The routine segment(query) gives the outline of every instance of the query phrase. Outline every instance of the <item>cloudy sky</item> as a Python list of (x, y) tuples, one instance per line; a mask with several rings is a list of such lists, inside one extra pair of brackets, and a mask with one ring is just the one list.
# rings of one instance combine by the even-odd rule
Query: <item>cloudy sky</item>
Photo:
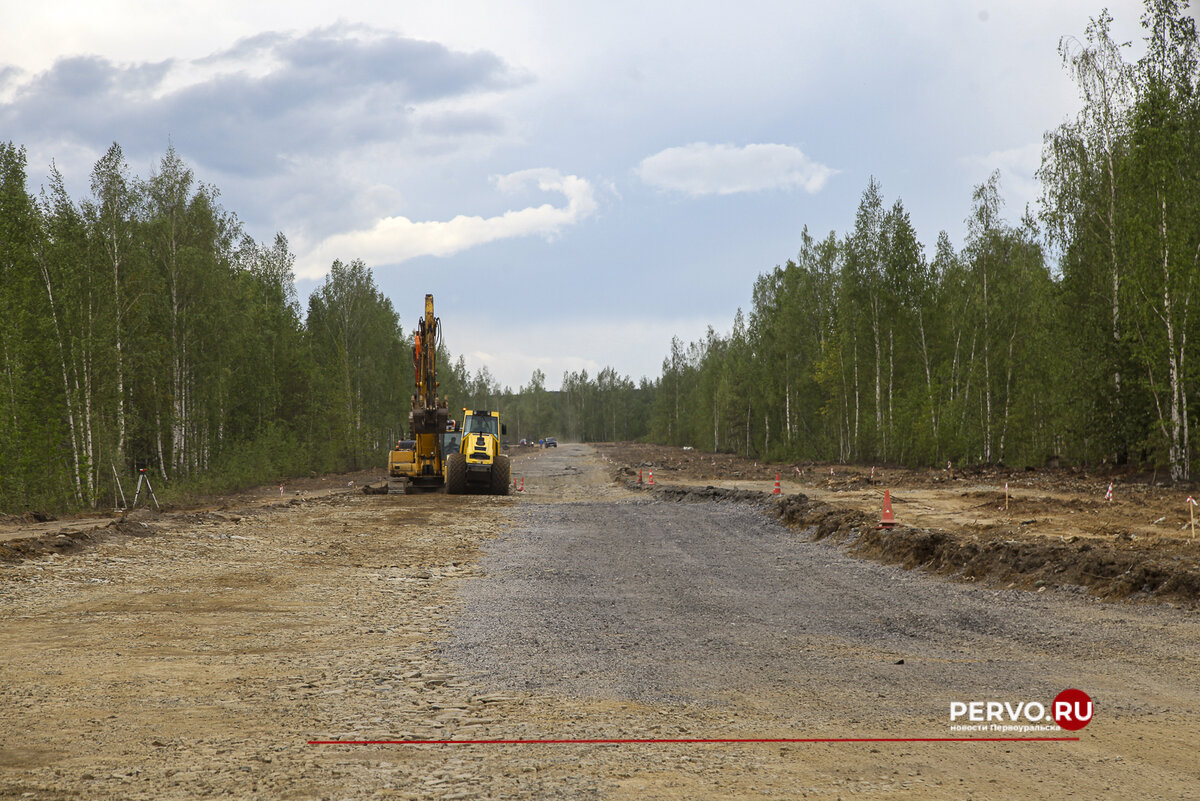
[[(515, 389), (540, 367), (556, 388), (564, 371), (613, 366), (634, 378), (657, 375), (673, 334), (695, 340), (709, 325), (726, 331), (737, 307), (749, 307), (753, 279), (796, 254), (803, 225), (818, 236), (850, 229), (860, 193), (874, 175), (889, 202), (900, 197), (928, 246), (944, 228), (960, 246), (972, 187), (999, 167), (1010, 218), (1039, 195), (1033, 179), (1043, 133), (1074, 114), (1079, 102), (1055, 50), (1062, 35), (1080, 36), (1104, 0), (861, 2), (657, 2), (653, 0), (456, 2), (257, 0), (48, 2), (5, 12), (0, 32), (0, 138), (28, 147), (31, 180), (40, 185), (53, 159), (75, 197), (85, 197), (89, 169), (113, 141), (120, 143), (134, 172), (147, 177), (170, 143), (260, 241), (283, 231), (297, 256), (298, 291), (304, 300), (336, 259), (362, 258), (410, 329), (431, 291), (451, 349)], [(1108, 0), (1117, 38), (1141, 44), (1141, 2)]]

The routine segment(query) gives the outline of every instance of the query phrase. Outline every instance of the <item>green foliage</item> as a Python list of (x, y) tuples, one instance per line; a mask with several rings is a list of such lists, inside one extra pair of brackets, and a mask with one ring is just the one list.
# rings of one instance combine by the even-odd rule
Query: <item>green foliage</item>
[(364, 263), (359, 260), (346, 264), (335, 260), (324, 284), (310, 295), (306, 329), (307, 350), (314, 368), (310, 387), (311, 423), (309, 430), (314, 462), (320, 469), (363, 468), (381, 463), (384, 453), (406, 424), (413, 386), (411, 344), (405, 341), (397, 315), (391, 303), (374, 285), (373, 277)]
[(1176, 479), (1190, 476), (1192, 457), (1188, 433), (1192, 416), (1189, 399), (1197, 378), (1188, 343), (1196, 341), (1196, 321), (1190, 310), (1197, 286), (1200, 250), (1200, 102), (1196, 26), (1183, 1), (1150, 0), (1142, 20), (1148, 46), (1146, 56), (1136, 64), (1127, 63), (1110, 34), (1111, 17), (1103, 13), (1088, 26), (1085, 43), (1065, 38), (1060, 50), (1080, 88), (1084, 106), (1076, 119), (1047, 134), (1041, 175), (1044, 187), (1043, 214), (1053, 243), (1061, 248), (1063, 306), (1072, 309), (1072, 325), (1062, 327), (1062, 344), (1079, 369), (1069, 397), (1074, 446), (1080, 458), (1165, 462)]

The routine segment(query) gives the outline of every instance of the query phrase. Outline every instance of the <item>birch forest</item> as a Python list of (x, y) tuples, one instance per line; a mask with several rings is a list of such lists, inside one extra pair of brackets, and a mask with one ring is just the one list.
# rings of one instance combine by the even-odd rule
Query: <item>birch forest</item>
[(166, 498), (183, 489), (220, 489), (315, 471), (375, 466), (407, 410), (411, 387), (410, 356), (397, 314), (362, 262), (336, 263), (303, 311), (296, 297), (288, 242), (281, 236), (262, 244), (245, 235), (235, 217), (221, 208), (216, 189), (198, 182), (180, 156), (170, 149), (147, 180), (131, 176), (119, 145), (114, 144), (92, 169), (89, 195), (79, 202), (69, 197), (58, 172), (36, 196), (27, 189), (25, 150), (0, 144), (0, 474), (0, 511), (121, 506), (117, 481), (130, 495), (143, 468)]

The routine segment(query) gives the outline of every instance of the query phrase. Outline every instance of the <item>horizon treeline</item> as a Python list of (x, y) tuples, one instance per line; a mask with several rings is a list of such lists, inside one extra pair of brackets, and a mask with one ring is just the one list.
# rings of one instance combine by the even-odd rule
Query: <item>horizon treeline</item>
[(0, 473), (0, 511), (122, 505), (117, 479), (130, 498), (142, 469), (169, 498), (178, 489), (213, 490), (301, 474), (373, 466), (407, 417), (412, 384), (410, 346), (390, 301), (379, 292), (363, 262), (335, 263), (301, 315), (292, 272), (294, 259), (282, 234), (269, 244), (254, 242), (219, 204), (217, 190), (196, 180), (172, 147), (146, 181), (131, 176), (119, 145), (113, 144), (90, 173), (90, 196), (78, 203), (68, 196), (57, 168), (37, 197), (27, 191), (25, 149), (0, 143)]
[[(797, 257), (757, 278), (749, 312), (737, 311), (730, 332), (686, 344), (675, 338), (658, 380), (635, 388), (626, 378), (605, 385), (574, 373), (563, 378), (577, 409), (651, 409), (648, 420), (627, 420), (628, 436), (773, 459), (887, 463), (914, 466), (972, 463), (1042, 464), (1060, 461), (1163, 466), (1175, 481), (1192, 477), (1192, 400), (1200, 374), (1200, 73), (1195, 22), (1179, 0), (1148, 0), (1142, 21), (1147, 45), (1144, 57), (1131, 64), (1112, 35), (1107, 11), (1090, 22), (1083, 40), (1064, 36), (1058, 51), (1080, 92), (1082, 108), (1074, 119), (1044, 135), (1040, 209), (1026, 210), (1015, 223), (1004, 216), (999, 172), (974, 189), (968, 213), (966, 241), (957, 251), (943, 230), (931, 255), (925, 253), (901, 199), (889, 202), (873, 178), (860, 200), (852, 231), (817, 238), (804, 228)], [(551, 411), (564, 436), (598, 440), (611, 436), (614, 426), (570, 429), (565, 423), (565, 397)]]

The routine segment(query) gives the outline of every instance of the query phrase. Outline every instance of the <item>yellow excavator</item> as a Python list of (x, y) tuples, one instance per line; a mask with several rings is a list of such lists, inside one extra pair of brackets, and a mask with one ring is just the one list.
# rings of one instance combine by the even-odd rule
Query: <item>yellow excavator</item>
[(454, 422), (449, 416), (446, 399), (437, 396), (436, 353), (440, 338), (440, 319), (434, 315), (433, 295), (428, 293), (425, 297), (425, 313), (414, 332), (413, 359), (415, 374), (415, 387), (409, 419), (409, 439), (400, 441), (389, 453), (388, 464), (389, 488), (394, 480), (405, 493), (416, 491), (437, 491), (445, 486), (444, 454), (444, 440), (448, 443), (447, 432), (453, 436)]

